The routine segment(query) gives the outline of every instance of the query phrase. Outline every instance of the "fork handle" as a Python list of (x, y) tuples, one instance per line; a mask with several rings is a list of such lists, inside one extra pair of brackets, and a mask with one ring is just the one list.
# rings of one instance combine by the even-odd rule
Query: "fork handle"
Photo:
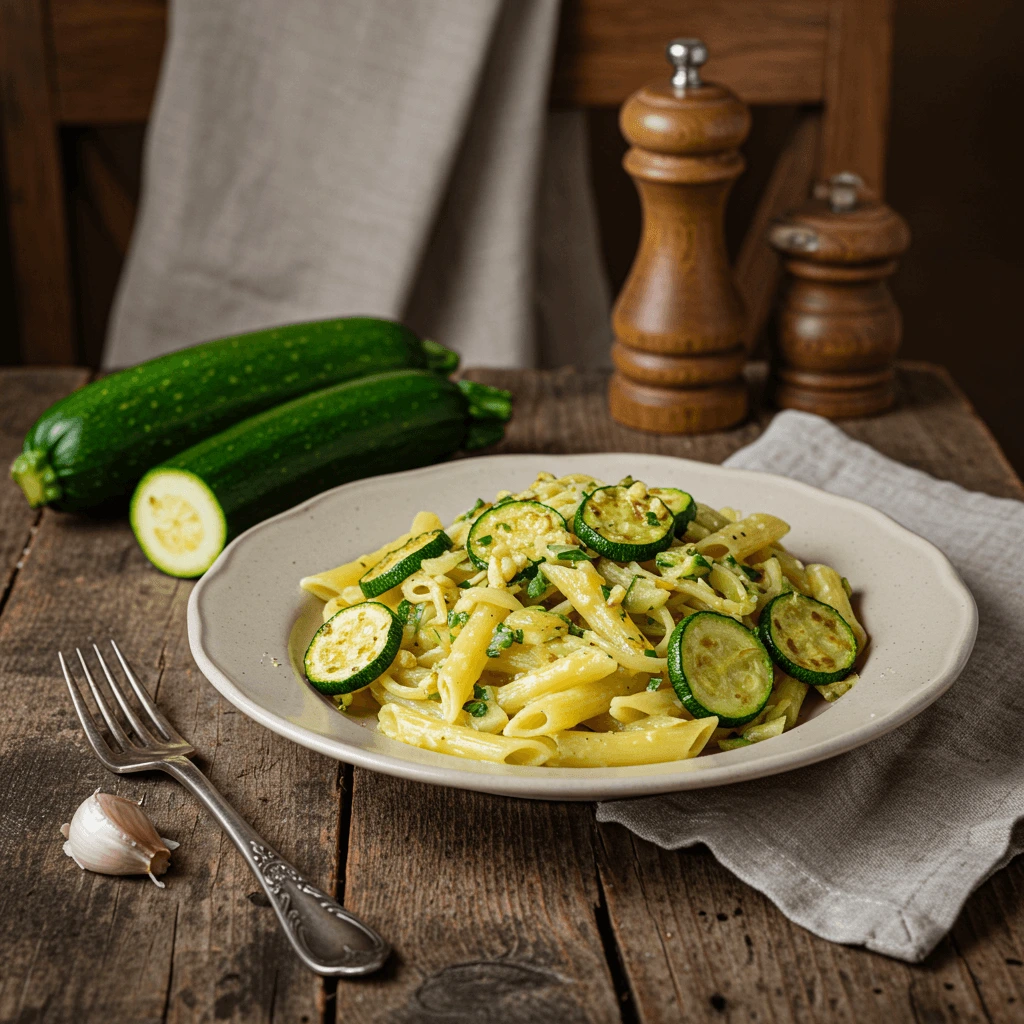
[(299, 957), (309, 969), (323, 976), (354, 976), (367, 974), (381, 968), (390, 953), (389, 946), (376, 932), (330, 897), (304, 879), (301, 874), (256, 833), (194, 764), (185, 756), (168, 759), (159, 766), (186, 787), (206, 808), (233, 841), (249, 865), (267, 896), (285, 933)]

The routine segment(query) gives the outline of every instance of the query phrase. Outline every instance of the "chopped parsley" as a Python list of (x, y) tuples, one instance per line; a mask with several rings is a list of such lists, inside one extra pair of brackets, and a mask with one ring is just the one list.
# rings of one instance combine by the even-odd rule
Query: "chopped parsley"
[(491, 544), (493, 539), (492, 535), (486, 535), (478, 539), (477, 543), (483, 545), (487, 545)]
[(533, 578), (529, 582), (526, 589), (526, 593), (529, 598), (534, 599), (540, 598), (544, 594), (548, 587), (548, 581), (541, 571), (537, 571)]
[(435, 692), (428, 695), (427, 699), (433, 701), (437, 702), (441, 702), (441, 695)]
[(648, 525), (653, 527), (658, 525), (659, 521), (657, 515), (652, 511), (646, 511), (646, 520)]
[(487, 700), (488, 696), (486, 689), (478, 684), (474, 684), (473, 689), (473, 699), (469, 700), (463, 705), (463, 709), (473, 717), (477, 718), (485, 716), (488, 712)]
[(644, 651), (644, 655), (651, 658), (657, 658), (658, 656), (657, 652), (652, 649), (647, 649)]
[(587, 555), (581, 548), (563, 545), (548, 545), (548, 549), (559, 561), (577, 562), (585, 560), (591, 560), (593, 556)]
[(560, 618), (567, 624), (569, 635), (576, 637), (582, 638), (584, 634), (582, 629), (576, 625), (565, 615), (559, 615)]
[(611, 588), (605, 585), (601, 585), (600, 589), (601, 589), (602, 594), (606, 601), (610, 598), (611, 592)]
[(512, 532), (512, 526), (506, 522), (502, 522), (498, 524), (498, 528), (510, 533)]
[(467, 579), (459, 583), (458, 586), (461, 589), (467, 589), (472, 588), (473, 585), (470, 580)]
[(447, 623), (452, 628), (465, 625), (469, 618), (469, 613), (465, 611), (458, 612), (454, 611), (449, 612)]
[(488, 658), (498, 658), (502, 651), (508, 648), (514, 643), (522, 644), (524, 636), (522, 629), (514, 630), (509, 628), (503, 623), (499, 623), (495, 628), (492, 638), (486, 650)]
[(458, 517), (458, 521), (464, 521), (470, 518), (480, 509), (486, 505), (486, 503), (482, 498), (477, 498), (475, 503), (472, 508), (468, 510)]

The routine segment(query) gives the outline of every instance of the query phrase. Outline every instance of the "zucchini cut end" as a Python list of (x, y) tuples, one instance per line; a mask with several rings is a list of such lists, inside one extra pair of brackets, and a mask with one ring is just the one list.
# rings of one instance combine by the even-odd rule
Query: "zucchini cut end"
[(179, 578), (199, 577), (210, 567), (225, 545), (227, 537), (227, 524), (220, 503), (205, 482), (193, 473), (176, 469), (158, 468), (149, 472), (138, 485), (131, 502), (130, 519), (134, 534), (145, 555), (161, 571)]
[(53, 468), (46, 462), (46, 453), (38, 449), (32, 449), (23, 452), (15, 458), (11, 466), (10, 475), (22, 491), (32, 508), (36, 508), (58, 500), (62, 495), (62, 489)]

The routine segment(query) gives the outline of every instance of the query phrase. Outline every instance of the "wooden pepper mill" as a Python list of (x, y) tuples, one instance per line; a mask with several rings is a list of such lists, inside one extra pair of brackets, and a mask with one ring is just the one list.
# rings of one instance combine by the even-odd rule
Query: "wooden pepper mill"
[(626, 101), (620, 113), (620, 128), (631, 145), (623, 164), (636, 183), (643, 211), (643, 231), (637, 254), (613, 312), (614, 345), (611, 353), (616, 369), (609, 386), (611, 416), (626, 426), (662, 433), (695, 433), (725, 428), (745, 418), (748, 394), (741, 374), (746, 357), (742, 339), (745, 312), (726, 254), (723, 224), (725, 204), (733, 182), (746, 166), (738, 149), (751, 127), (748, 107), (726, 88), (701, 81), (699, 69), (707, 59), (707, 48), (697, 39), (676, 39), (666, 49), (673, 76), (643, 87)]
[(865, 195), (861, 179), (846, 171), (817, 186), (814, 198), (803, 207), (776, 222), (769, 230), (768, 241), (784, 257), (784, 267), (790, 276), (780, 304), (773, 367), (773, 386), (776, 404), (834, 418), (872, 415), (890, 407), (894, 398), (894, 361), (902, 333), (901, 315), (886, 283), (897, 267), (896, 259), (911, 243), (907, 223), (887, 205)]

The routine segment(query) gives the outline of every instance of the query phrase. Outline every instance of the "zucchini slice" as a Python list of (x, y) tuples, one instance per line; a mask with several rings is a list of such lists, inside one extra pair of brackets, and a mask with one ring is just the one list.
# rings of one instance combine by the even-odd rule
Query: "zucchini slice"
[(621, 605), (629, 614), (643, 614), (652, 612), (664, 606), (671, 595), (669, 591), (660, 588), (651, 580), (645, 576), (635, 575), (629, 585)]
[(515, 561), (519, 570), (531, 575), (533, 566), (545, 561), (549, 545), (571, 546), (571, 538), (564, 519), (555, 509), (536, 501), (526, 500), (515, 500), (501, 503), (482, 513), (473, 524), (467, 539), (467, 550), (472, 563), (479, 569), (487, 569), (491, 555), (501, 558), (508, 556)]
[(402, 546), (386, 554), (382, 560), (366, 572), (359, 580), (360, 588), (366, 598), (377, 597), (396, 586), (420, 569), (422, 561), (440, 556), (452, 547), (452, 541), (443, 530), (435, 530), (413, 537)]
[(133, 530), (144, 553), (157, 568), (172, 576), (187, 578), (198, 576), (207, 570), (224, 547), (228, 531), (227, 522), (220, 503), (212, 491), (200, 477), (186, 470), (168, 469), (158, 473), (151, 473), (146, 476), (133, 496), (130, 513)]
[(327, 695), (351, 693), (370, 684), (389, 667), (398, 653), (403, 633), (403, 623), (389, 608), (377, 602), (365, 602), (341, 609), (318, 629), (308, 647), (304, 657), (305, 675), (316, 689)]
[(684, 579), (693, 580), (706, 576), (711, 572), (712, 564), (691, 545), (674, 548), (659, 553), (655, 559), (655, 565), (660, 571), (662, 576), (670, 580)]
[(744, 724), (757, 716), (768, 701), (773, 688), (773, 667), (769, 655), (756, 635), (732, 618), (711, 611), (700, 611), (689, 616), (677, 625), (670, 639), (667, 653), (669, 678), (682, 704), (697, 718), (717, 715), (720, 727), (733, 727)]
[(646, 490), (642, 483), (636, 482), (627, 487), (621, 484), (602, 487), (587, 495), (577, 509), (574, 524), (575, 533), (582, 542), (600, 554), (615, 561), (648, 561), (670, 546), (674, 533), (674, 515), (666, 503)]
[(674, 528), (676, 537), (681, 538), (685, 532), (687, 526), (696, 516), (697, 504), (689, 493), (677, 488), (656, 488), (649, 489), (649, 494), (660, 498), (668, 506), (674, 517)]
[(817, 686), (830, 684), (843, 679), (852, 671), (857, 654), (857, 643), (852, 628), (835, 609), (794, 590), (774, 597), (762, 610), (757, 633), (773, 659), (786, 673), (802, 682)]

